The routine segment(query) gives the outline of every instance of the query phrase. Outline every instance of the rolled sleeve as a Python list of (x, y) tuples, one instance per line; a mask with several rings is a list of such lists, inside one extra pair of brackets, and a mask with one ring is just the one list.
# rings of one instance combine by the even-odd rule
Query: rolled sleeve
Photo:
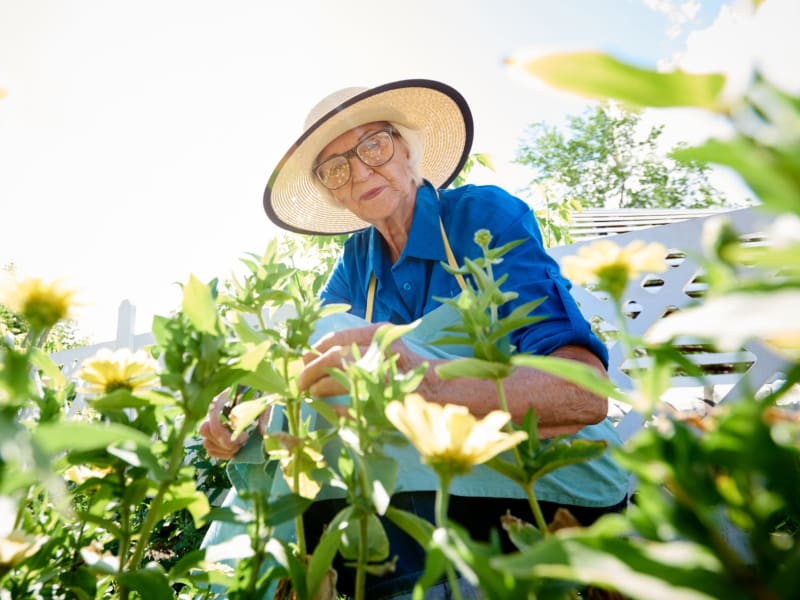
[(606, 346), (596, 336), (569, 291), (570, 283), (558, 273), (548, 269), (545, 278), (534, 281), (527, 281), (521, 286), (528, 301), (546, 296), (545, 301), (537, 307), (533, 315), (545, 317), (540, 321), (516, 331), (512, 336), (512, 342), (520, 352), (525, 352), (537, 355), (549, 355), (559, 348), (568, 345), (582, 346), (588, 349), (600, 359), (607, 368), (608, 354)]
[(585, 347), (597, 356), (607, 367), (608, 353), (606, 346), (594, 333), (570, 292), (571, 284), (561, 273), (558, 264), (547, 252), (542, 244), (537, 222), (532, 212), (527, 211), (501, 233), (493, 245), (499, 246), (518, 239), (527, 240), (507, 254), (497, 270), (496, 278), (507, 272), (508, 278), (505, 288), (518, 293), (518, 297), (503, 307), (501, 314), (506, 315), (522, 304), (543, 298), (543, 302), (532, 312), (533, 316), (544, 317), (540, 321), (519, 329), (512, 334), (511, 341), (519, 351), (537, 355), (549, 355), (562, 346), (572, 345)]

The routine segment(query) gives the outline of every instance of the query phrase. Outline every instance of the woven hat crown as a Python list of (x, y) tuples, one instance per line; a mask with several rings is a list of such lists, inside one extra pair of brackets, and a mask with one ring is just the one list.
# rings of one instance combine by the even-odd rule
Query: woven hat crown
[(308, 130), (317, 122), (328, 113), (357, 95), (368, 90), (366, 87), (349, 87), (334, 92), (330, 94), (317, 103), (309, 112), (304, 123), (304, 131)]

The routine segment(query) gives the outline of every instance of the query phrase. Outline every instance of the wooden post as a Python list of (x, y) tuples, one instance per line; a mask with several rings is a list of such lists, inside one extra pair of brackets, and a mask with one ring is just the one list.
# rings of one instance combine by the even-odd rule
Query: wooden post
[(134, 349), (135, 313), (135, 306), (128, 300), (126, 299), (121, 302), (119, 309), (118, 316), (117, 336), (116, 338), (115, 349), (126, 348)]

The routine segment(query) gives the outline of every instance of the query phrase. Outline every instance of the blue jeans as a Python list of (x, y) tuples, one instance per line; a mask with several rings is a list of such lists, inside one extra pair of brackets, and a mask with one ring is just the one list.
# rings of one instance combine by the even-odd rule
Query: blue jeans
[[(452, 600), (453, 597), (451, 585), (446, 581), (437, 584), (427, 589), (424, 595), (424, 600)], [(459, 577), (457, 581), (462, 600), (479, 600), (483, 598), (481, 591), (473, 586), (463, 578)], [(412, 596), (412, 591), (400, 591), (389, 596), (383, 596), (376, 600), (411, 600)]]
[[(372, 600), (397, 600), (410, 599), (414, 585), (424, 572), (426, 552), (417, 542), (388, 519), (381, 518), (389, 541), (391, 556), (398, 556), (394, 572), (380, 577), (367, 575), (366, 588), (366, 597)], [(503, 550), (507, 553), (515, 551), (515, 547), (500, 526), (500, 519), (509, 510), (513, 515), (532, 523), (533, 517), (527, 500), (450, 496), (448, 517), (466, 528), (474, 540), (488, 541), (491, 530), (498, 530)], [(313, 504), (304, 515), (306, 538), (310, 549), (315, 546), (326, 525), (345, 504), (344, 500), (323, 500)], [(435, 511), (435, 492), (405, 492), (393, 495), (391, 503), (394, 507), (412, 513), (433, 523)], [(603, 514), (610, 512), (619, 512), (627, 505), (624, 499), (619, 504), (607, 507), (593, 508), (574, 506), (566, 506), (581, 525), (589, 525)], [(337, 592), (353, 596), (355, 570), (344, 565), (341, 556), (337, 555), (333, 565), (338, 574)], [(431, 600), (442, 600), (451, 598), (451, 590), (447, 581), (441, 581), (426, 592), (425, 598)], [(465, 600), (481, 598), (480, 592), (469, 584), (466, 580), (460, 579), (459, 587)], [(548, 502), (539, 502), (546, 521), (550, 522), (556, 510), (560, 505)]]

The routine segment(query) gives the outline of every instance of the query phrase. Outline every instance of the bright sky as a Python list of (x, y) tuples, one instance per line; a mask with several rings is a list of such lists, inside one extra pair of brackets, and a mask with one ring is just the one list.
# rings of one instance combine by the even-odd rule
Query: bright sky
[(391, 3), (372, 0), (209, 1), (199, 0), (0, 0), (0, 124), (0, 266), (13, 262), (21, 276), (62, 277), (78, 288), (84, 306), (78, 317), (80, 331), (98, 342), (115, 337), (118, 303), (127, 298), (137, 307), (137, 333), (149, 331), (153, 314), (166, 314), (180, 304), (178, 281), (185, 282), (191, 272), (204, 280), (228, 276), (246, 252), (259, 252), (276, 231), (262, 211), (262, 191), (272, 169), (299, 134), (308, 109), (330, 91), (353, 85), (376, 85), (398, 79), (418, 77), (443, 80), (461, 91), (471, 105), (476, 126), (473, 151), (491, 153), (499, 172), (480, 177), (516, 192), (533, 173), (510, 164), (525, 126), (543, 120), (557, 124), (586, 107), (583, 100), (522, 81), (503, 65), (503, 58), (530, 46), (542, 49), (600, 49), (648, 67), (719, 51), (696, 41), (708, 39), (724, 19), (731, 20), (741, 0), (674, 1), (664, 0), (405, 0)]

